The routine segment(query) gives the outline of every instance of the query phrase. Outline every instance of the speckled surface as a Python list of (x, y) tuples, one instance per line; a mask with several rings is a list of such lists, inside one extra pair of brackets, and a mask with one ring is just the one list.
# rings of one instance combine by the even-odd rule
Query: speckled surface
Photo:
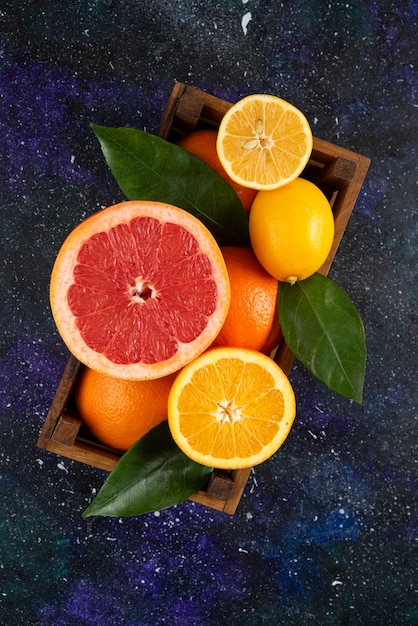
[[(1, 305), (0, 558), (0, 615), (6, 626), (103, 626), (336, 625), (418, 625), (417, 568), (417, 370), (416, 366), (417, 174), (417, 3), (413, 0), (347, 0), (299, 2), (262, 1), (78, 0), (73, 2), (32, 0), (22, 3), (0, 3), (0, 95)], [(236, 515), (230, 517), (190, 502), (136, 519), (81, 519), (80, 514), (104, 480), (105, 473), (37, 449), (36, 441), (68, 356), (55, 329), (48, 305), (49, 272), (65, 235), (85, 216), (121, 198), (89, 127), (89, 123), (132, 126), (154, 132), (175, 79), (232, 101), (255, 91), (275, 93), (299, 106), (309, 118), (316, 136), (371, 157), (372, 165), (330, 275), (348, 291), (364, 319), (367, 336), (368, 360), (363, 406), (340, 398), (313, 380), (300, 365), (291, 374), (298, 400), (297, 424), (280, 452), (253, 472)]]

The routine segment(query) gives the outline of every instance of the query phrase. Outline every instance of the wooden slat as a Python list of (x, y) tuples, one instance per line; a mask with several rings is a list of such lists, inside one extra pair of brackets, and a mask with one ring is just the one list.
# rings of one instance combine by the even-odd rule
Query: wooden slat
[(95, 445), (94, 443), (85, 442), (77, 439), (74, 445), (70, 447), (50, 439), (46, 448), (49, 451), (57, 454), (109, 472), (112, 471), (120, 457), (120, 454)]
[(68, 403), (71, 394), (81, 365), (78, 360), (70, 356), (65, 368), (64, 372), (56, 392), (54, 398), (37, 442), (38, 447), (43, 448), (47, 448), (48, 443), (51, 438), (59, 419)]

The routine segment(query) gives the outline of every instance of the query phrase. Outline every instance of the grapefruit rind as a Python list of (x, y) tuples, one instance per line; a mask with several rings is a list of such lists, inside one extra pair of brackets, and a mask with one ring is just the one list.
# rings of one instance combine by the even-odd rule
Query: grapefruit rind
[[(288, 378), (278, 364), (268, 356), (253, 350), (230, 347), (217, 347), (209, 350), (190, 363), (178, 373), (169, 394), (168, 405), (168, 423), (173, 439), (182, 451), (194, 461), (206, 466), (229, 470), (248, 468), (259, 464), (267, 460), (279, 449), (286, 439), (292, 427), (296, 414), (296, 403), (294, 391)], [(245, 439), (246, 453), (221, 456), (214, 453), (203, 452), (190, 444), (189, 437), (184, 434), (181, 421), (187, 421), (187, 429), (192, 428), (197, 435), (207, 429), (207, 418), (209, 414), (202, 409), (200, 414), (196, 407), (196, 397), (205, 393), (204, 389), (197, 389), (193, 401), (194, 405), (190, 412), (179, 410), (179, 406), (185, 405), (182, 395), (187, 384), (191, 390), (195, 384), (193, 380), (195, 373), (207, 367), (212, 367), (217, 361), (235, 359), (241, 360), (243, 370), (248, 363), (258, 365), (260, 369), (268, 373), (274, 383), (269, 392), (281, 392), (283, 402), (282, 414), (277, 421), (273, 408), (268, 427), (270, 433), (274, 431), (273, 435), (257, 452), (247, 453), (254, 444), (253, 439), (257, 439), (257, 431), (246, 428), (245, 419), (242, 430), (247, 433)], [(268, 396), (269, 390), (262, 391), (257, 386), (261, 383), (252, 375), (252, 381), (257, 397), (252, 397), (252, 410), (256, 410), (256, 405), (260, 402), (269, 408)], [(208, 439), (208, 446), (217, 440), (216, 429), (212, 429), (212, 437)], [(228, 385), (228, 372), (224, 371), (224, 384)], [(259, 422), (263, 428), (264, 415)], [(213, 389), (207, 395), (213, 396)], [(206, 426), (202, 425), (206, 419)]]
[[(180, 369), (208, 348), (222, 327), (229, 308), (230, 298), (230, 287), (226, 267), (218, 245), (209, 230), (195, 217), (182, 209), (165, 203), (150, 201), (126, 201), (109, 207), (92, 215), (76, 226), (64, 242), (56, 258), (51, 275), (50, 288), (50, 302), (52, 312), (59, 334), (71, 353), (83, 364), (104, 374), (127, 380), (146, 380), (168, 375)], [(115, 363), (103, 354), (92, 349), (84, 341), (77, 326), (77, 319), (70, 309), (67, 297), (68, 291), (73, 283), (73, 274), (79, 251), (84, 243), (97, 233), (105, 231), (122, 223), (127, 223), (138, 217), (150, 217), (177, 224), (189, 231), (198, 242), (201, 252), (207, 255), (212, 264), (212, 276), (217, 288), (217, 296), (216, 307), (212, 315), (208, 317), (206, 327), (195, 339), (187, 343), (178, 342), (177, 352), (170, 358), (154, 363)]]

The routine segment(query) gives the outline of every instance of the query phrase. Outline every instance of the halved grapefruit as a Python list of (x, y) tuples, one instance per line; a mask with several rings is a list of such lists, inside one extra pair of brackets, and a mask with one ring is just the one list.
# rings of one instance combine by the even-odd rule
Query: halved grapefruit
[(127, 201), (109, 207), (91, 216), (77, 226), (67, 238), (57, 256), (51, 276), (50, 295), (52, 313), (59, 332), (71, 353), (85, 365), (102, 373), (129, 380), (145, 380), (163, 376), (178, 370), (198, 356), (211, 344), (223, 325), (230, 304), (230, 289), (227, 271), (221, 252), (213, 236), (199, 220), (182, 209), (164, 203), (149, 201)]

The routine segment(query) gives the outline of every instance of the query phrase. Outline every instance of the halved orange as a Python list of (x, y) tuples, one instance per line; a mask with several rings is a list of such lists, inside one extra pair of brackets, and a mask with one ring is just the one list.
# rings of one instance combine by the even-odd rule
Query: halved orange
[(90, 368), (107, 375), (130, 380), (143, 380), (161, 377), (178, 370), (205, 350), (219, 332), (227, 315), (230, 299), (229, 279), (221, 251), (212, 235), (199, 220), (182, 209), (163, 203), (148, 201), (126, 201), (100, 211), (79, 224), (68, 236), (57, 256), (51, 276), (50, 297), (53, 316), (62, 338), (73, 355)]
[(263, 462), (276, 452), (286, 439), (295, 418), (296, 409), (294, 392), (287, 377), (279, 366), (269, 357), (256, 351), (240, 348), (227, 347), (210, 349), (189, 364), (179, 372), (170, 391), (168, 403), (168, 421), (173, 438), (182, 451), (193, 460), (204, 465), (224, 469), (235, 469), (249, 467)]
[(218, 132), (217, 143), (218, 157), (230, 178), (241, 185), (260, 190), (268, 190), (275, 189), (295, 179), (304, 169), (311, 155), (313, 143), (312, 131), (304, 114), (297, 108), (279, 97), (267, 94), (254, 94), (241, 99), (230, 108), (221, 121)]

